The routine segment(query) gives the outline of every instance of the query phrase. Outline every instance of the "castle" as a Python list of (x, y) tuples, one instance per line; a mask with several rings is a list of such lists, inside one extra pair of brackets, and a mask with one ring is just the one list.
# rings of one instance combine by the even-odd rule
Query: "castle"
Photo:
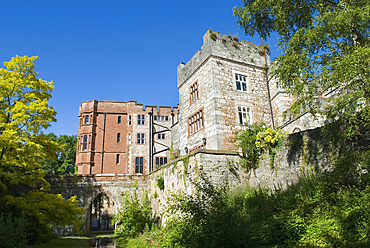
[(78, 168), (78, 174), (147, 174), (159, 167), (169, 162), (173, 155), (186, 154), (198, 149), (230, 151), (235, 150), (235, 144), (231, 142), (234, 137), (235, 131), (245, 128), (245, 123), (251, 123), (261, 121), (273, 127), (280, 127), (290, 133), (296, 130), (303, 130), (316, 127), (318, 123), (312, 122), (309, 114), (303, 114), (296, 119), (287, 122), (283, 114), (291, 106), (294, 98), (278, 87), (278, 81), (266, 72), (270, 64), (269, 49), (265, 46), (258, 46), (247, 41), (241, 41), (236, 38), (209, 30), (203, 37), (203, 46), (186, 64), (182, 63), (177, 67), (177, 85), (179, 92), (179, 105), (175, 107), (168, 107), (144, 106), (134, 101), (100, 101), (94, 100), (82, 102), (79, 109), (79, 122), (76, 164)]

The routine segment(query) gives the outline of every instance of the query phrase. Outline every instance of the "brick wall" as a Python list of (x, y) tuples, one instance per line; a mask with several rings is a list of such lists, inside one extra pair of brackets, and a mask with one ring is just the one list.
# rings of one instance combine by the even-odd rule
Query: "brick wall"
[[(94, 100), (83, 102), (80, 107), (79, 112), (80, 123), (78, 133), (78, 145), (76, 161), (78, 168), (78, 174), (103, 174), (107, 173), (126, 174), (136, 174), (135, 161), (137, 157), (143, 157), (143, 173), (149, 173), (149, 119), (152, 112), (155, 119), (154, 123), (159, 123), (165, 127), (170, 128), (178, 111), (176, 107), (172, 109), (169, 107), (144, 106), (133, 101), (126, 102), (118, 101), (99, 101)], [(164, 136), (161, 136), (160, 142), (166, 146), (170, 147), (171, 141), (171, 132), (166, 132)], [(169, 150), (156, 155), (169, 158)], [(158, 151), (162, 149), (163, 145), (155, 144), (154, 148)], [(161, 127), (156, 127), (157, 132), (166, 128)], [(142, 135), (138, 143), (138, 134)], [(155, 136), (155, 141), (158, 141), (158, 136)]]

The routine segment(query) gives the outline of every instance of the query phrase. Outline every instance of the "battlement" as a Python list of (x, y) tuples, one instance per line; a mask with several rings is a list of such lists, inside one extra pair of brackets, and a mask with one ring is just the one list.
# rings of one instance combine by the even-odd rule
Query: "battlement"
[(178, 110), (178, 107), (162, 106), (156, 106), (148, 105), (144, 105), (135, 101), (122, 101), (102, 100), (98, 100), (93, 100), (83, 101), (79, 108), (79, 116), (84, 113), (100, 112), (105, 113), (124, 113), (126, 114), (133, 111), (134, 108), (136, 112), (137, 111), (147, 113), (151, 112), (153, 108), (153, 111), (159, 113), (172, 113), (177, 114)]
[(258, 67), (263, 68), (265, 65), (265, 52), (266, 56), (267, 64), (270, 65), (270, 56), (268, 48), (260, 45), (256, 45), (251, 42), (240, 40), (236, 37), (233, 37), (229, 35), (222, 35), (218, 32), (208, 30), (203, 37), (203, 44), (200, 51), (199, 49), (194, 56), (186, 64), (182, 63), (177, 67), (177, 75), (178, 87), (180, 87), (208, 58), (212, 56), (218, 59), (223, 59), (230, 60), (249, 65), (252, 67)]

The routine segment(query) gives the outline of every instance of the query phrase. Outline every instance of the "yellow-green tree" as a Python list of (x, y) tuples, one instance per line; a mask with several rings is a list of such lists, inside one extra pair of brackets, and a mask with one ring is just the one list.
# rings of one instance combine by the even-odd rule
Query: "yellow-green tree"
[(44, 158), (53, 154), (60, 149), (58, 144), (42, 132), (49, 127), (51, 122), (56, 121), (55, 117), (56, 113), (49, 104), (53, 83), (38, 78), (38, 73), (34, 71), (34, 63), (39, 57), (16, 56), (9, 61), (4, 63), (5, 68), (0, 68), (0, 212), (11, 213), (15, 216), (20, 215), (21, 212), (25, 212), (30, 224), (28, 231), (28, 238), (32, 241), (37, 241), (38, 232), (45, 235), (44, 229), (48, 224), (53, 223), (62, 225), (73, 224), (78, 228), (79, 224), (77, 217), (83, 210), (77, 207), (77, 202), (74, 198), (67, 201), (63, 200), (61, 196), (44, 193), (51, 186), (45, 181), (43, 169), (39, 162)]

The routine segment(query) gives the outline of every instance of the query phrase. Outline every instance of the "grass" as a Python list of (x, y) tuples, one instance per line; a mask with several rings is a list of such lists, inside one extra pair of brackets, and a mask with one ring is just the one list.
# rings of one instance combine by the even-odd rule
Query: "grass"
[(131, 248), (158, 248), (146, 238), (142, 235), (139, 236), (134, 238), (119, 238), (114, 240), (116, 244), (120, 246), (120, 247)]
[(31, 248), (47, 248), (51, 247), (56, 248), (85, 248), (83, 247), (89, 248), (89, 238), (85, 237), (76, 237), (70, 236), (72, 237), (64, 237), (50, 240), (50, 242), (46, 243), (39, 244), (28, 246)]

